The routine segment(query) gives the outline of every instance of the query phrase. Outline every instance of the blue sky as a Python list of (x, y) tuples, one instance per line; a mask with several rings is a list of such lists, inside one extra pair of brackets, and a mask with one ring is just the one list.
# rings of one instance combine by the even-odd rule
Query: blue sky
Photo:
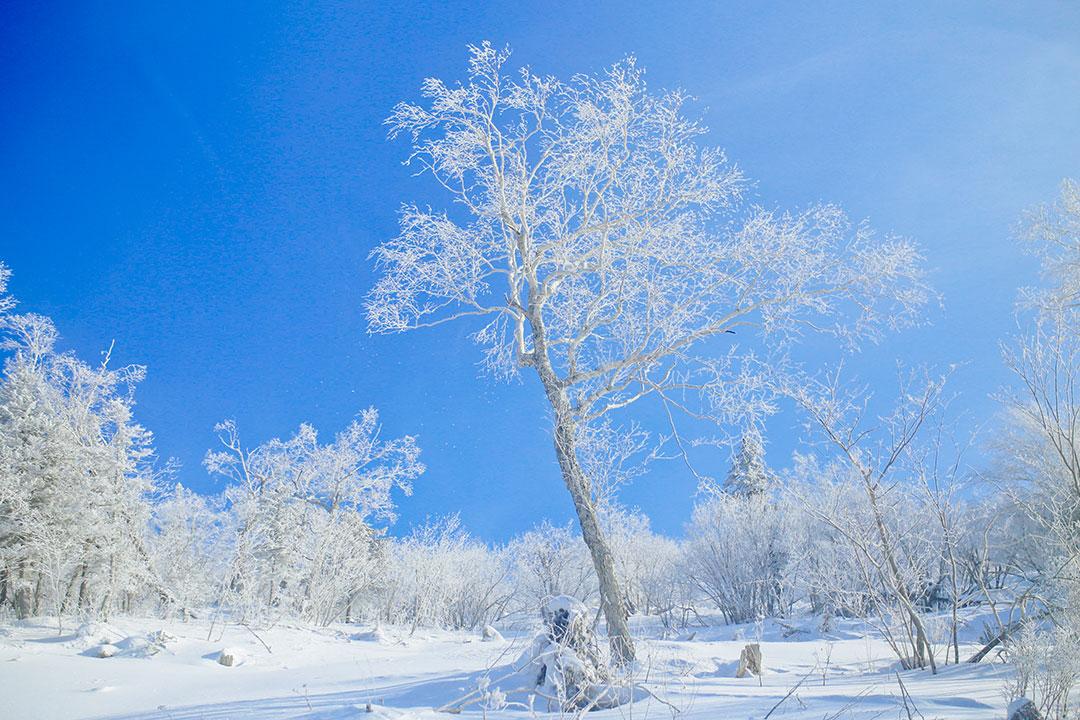
[[(1080, 174), (1080, 6), (1072, 3), (700, 3), (159, 3), (5, 3), (0, 12), (0, 257), (11, 266), (20, 307), (53, 316), (68, 347), (90, 361), (115, 338), (117, 360), (148, 364), (149, 376), (138, 392), (138, 418), (156, 433), (159, 454), (180, 459), (182, 482), (205, 492), (219, 489), (200, 466), (216, 421), (233, 416), (250, 443), (285, 434), (307, 420), (329, 435), (369, 403), (381, 408), (387, 434), (418, 433), (429, 471), (401, 504), (402, 529), (430, 514), (459, 511), (466, 526), (487, 539), (500, 540), (546, 517), (562, 522), (572, 515), (550, 448), (542, 399), (535, 383), (501, 386), (479, 376), (468, 324), (391, 337), (366, 336), (360, 303), (372, 280), (368, 251), (393, 233), (401, 201), (439, 202), (439, 193), (400, 165), (407, 147), (385, 141), (382, 120), (397, 100), (417, 98), (422, 77), (463, 78), (466, 45), (486, 39), (514, 47), (514, 61), (554, 75), (597, 70), (633, 52), (656, 87), (683, 86), (697, 97), (711, 136), (756, 182), (757, 201), (782, 208), (832, 200), (879, 228), (919, 240), (944, 306), (929, 313), (927, 325), (863, 350), (848, 366), (865, 382), (886, 388), (898, 361), (935, 366), (966, 361), (954, 383), (963, 428), (984, 424), (995, 412), (989, 395), (1005, 381), (996, 343), (1012, 331), (1015, 289), (1036, 281), (1036, 268), (1009, 237), (1021, 209), (1053, 196), (1062, 177)], [(625, 490), (624, 500), (647, 509), (658, 529), (678, 533), (693, 501), (694, 482), (672, 462)], [(801, 429), (783, 414), (769, 427), (771, 463), (784, 466)], [(812, 365), (837, 359), (826, 345), (810, 343), (801, 354)], [(721, 473), (724, 459), (707, 459)]]

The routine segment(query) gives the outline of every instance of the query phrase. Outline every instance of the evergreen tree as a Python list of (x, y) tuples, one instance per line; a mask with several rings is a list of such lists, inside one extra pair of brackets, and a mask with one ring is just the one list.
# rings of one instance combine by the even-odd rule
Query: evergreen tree
[(766, 492), (774, 476), (765, 463), (764, 442), (759, 428), (752, 427), (743, 434), (732, 466), (723, 485), (724, 492), (735, 495), (744, 496), (760, 495)]

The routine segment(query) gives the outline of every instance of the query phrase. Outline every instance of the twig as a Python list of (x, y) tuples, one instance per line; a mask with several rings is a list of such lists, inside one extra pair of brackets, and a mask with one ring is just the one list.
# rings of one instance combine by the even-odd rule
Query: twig
[[(902, 695), (903, 704), (909, 720), (914, 720), (912, 709), (920, 718), (925, 719), (921, 712), (916, 707), (913, 699), (908, 692), (898, 671), (894, 671), (897, 678)], [(911, 699), (910, 707), (908, 700)]]
[(637, 685), (652, 698), (671, 709), (674, 714), (681, 713), (681, 709), (668, 701), (664, 700), (644, 685)]
[(272, 650), (260, 636), (249, 626), (245, 623), (243, 625), (263, 646), (269, 654), (272, 654)]
[[(839, 720), (842, 714), (862, 700), (872, 691), (877, 688), (875, 686), (870, 686), (863, 689), (851, 700), (839, 709), (837, 712), (826, 717), (822, 720)], [(882, 716), (885, 711), (881, 711), (869, 720)]]
[(766, 720), (804, 684), (804, 683), (817, 668), (816, 664), (810, 671), (806, 674), (792, 687), (789, 690), (768, 712), (763, 718), (762, 720)]

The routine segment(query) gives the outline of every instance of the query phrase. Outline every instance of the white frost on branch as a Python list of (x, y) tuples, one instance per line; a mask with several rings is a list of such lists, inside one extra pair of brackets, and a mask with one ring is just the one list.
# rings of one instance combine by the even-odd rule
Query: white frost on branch
[(838, 207), (826, 204), (793, 213), (746, 205), (747, 180), (722, 151), (699, 144), (707, 128), (685, 115), (686, 93), (648, 91), (642, 70), (631, 56), (596, 76), (579, 75), (566, 82), (522, 70), (515, 76), (504, 73), (508, 54), (487, 44), (471, 48), (470, 78), (456, 87), (431, 78), (423, 84), (424, 104), (400, 103), (387, 121), (390, 135), (412, 138), (411, 163), (434, 178), (458, 205), (449, 213), (409, 205), (402, 207), (399, 236), (373, 251), (381, 276), (367, 300), (369, 326), (373, 332), (392, 332), (439, 324), (467, 316), (483, 317), (474, 338), (485, 347), (484, 366), (506, 378), (546, 355), (582, 418), (595, 418), (647, 396), (700, 393), (704, 402), (730, 400), (731, 393), (705, 393), (707, 387), (731, 383), (708, 363), (705, 339), (753, 327), (780, 346), (808, 330), (832, 333), (850, 342), (877, 337), (882, 329), (912, 322), (927, 298), (917, 248), (904, 238), (879, 238), (864, 224), (852, 223)]

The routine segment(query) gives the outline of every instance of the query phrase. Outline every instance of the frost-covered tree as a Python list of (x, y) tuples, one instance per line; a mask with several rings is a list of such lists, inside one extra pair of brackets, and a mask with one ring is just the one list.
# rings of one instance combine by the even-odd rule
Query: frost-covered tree
[(373, 251), (381, 275), (366, 301), (370, 331), (396, 332), (472, 318), (487, 367), (502, 378), (525, 370), (537, 379), (550, 406), (555, 452), (600, 582), (601, 603), (616, 660), (634, 657), (626, 609), (610, 546), (601, 528), (592, 480), (582, 466), (579, 443), (583, 428), (649, 399), (672, 411), (723, 421), (745, 411), (762, 387), (745, 350), (732, 347), (730, 333), (740, 331), (774, 347), (807, 331), (824, 331), (851, 340), (875, 335), (882, 327), (910, 321), (924, 301), (918, 254), (912, 243), (896, 238), (879, 239), (863, 224), (852, 224), (835, 205), (816, 206), (800, 212), (777, 212), (743, 203), (748, 182), (721, 151), (701, 144), (706, 128), (686, 115), (686, 93), (651, 91), (632, 57), (596, 75), (576, 75), (567, 82), (523, 70), (513, 76), (503, 69), (509, 55), (486, 44), (470, 48), (469, 76), (463, 85), (425, 80), (422, 103), (401, 102), (387, 121), (391, 134), (412, 139), (410, 161), (432, 177), (454, 203), (444, 213), (408, 204), (400, 212), (400, 234)]
[(139, 366), (111, 369), (109, 353), (98, 367), (89, 366), (70, 354), (55, 351), (56, 331), (49, 319), (29, 313), (5, 318), (5, 348), (10, 351), (0, 381), (0, 598), (22, 616), (48, 609), (60, 614), (108, 615), (115, 610), (126, 610), (149, 591), (160, 595), (146, 543), (149, 497), (154, 482), (151, 434), (133, 420), (133, 388), (145, 374)]
[(8, 284), (10, 281), (11, 271), (6, 264), (0, 261), (0, 321), (6, 321), (16, 304), (14, 297), (7, 293)]
[[(878, 627), (905, 667), (929, 668), (936, 673), (936, 651), (925, 617), (928, 593), (938, 582), (937, 570), (942, 560), (941, 527), (932, 520), (937, 509), (927, 504), (928, 498), (920, 486), (920, 469), (925, 456), (916, 450), (932, 432), (932, 421), (943, 413), (945, 378), (913, 377), (901, 378), (897, 403), (887, 415), (870, 419), (866, 393), (858, 389), (842, 389), (838, 374), (823, 382), (809, 378), (788, 385), (786, 391), (800, 405), (826, 444), (836, 451), (832, 478), (838, 502), (820, 502), (830, 496), (821, 490), (805, 500), (809, 509), (835, 533), (850, 565), (861, 579), (859, 590), (868, 594), (867, 610), (877, 613)], [(849, 588), (835, 586), (827, 589), (841, 596), (851, 593)], [(896, 628), (888, 623), (889, 615), (896, 619)]]
[(1015, 384), (1000, 395), (1006, 410), (1004, 431), (996, 439), (996, 479), (1013, 504), (1014, 523), (1025, 529), (1017, 538), (1017, 547), (1029, 551), (1012, 556), (1017, 563), (1013, 570), (1022, 587), (1041, 596), (1044, 604), (1055, 613), (1066, 605), (1070, 586), (1080, 590), (1080, 525), (1076, 522), (1080, 515), (1080, 338), (1076, 329), (1038, 319), (1029, 334), (1003, 349), (1005, 362), (1015, 378)]
[(220, 497), (209, 498), (194, 492), (177, 483), (167, 495), (159, 500), (153, 507), (151, 544), (156, 570), (161, 583), (168, 591), (166, 608), (177, 611), (185, 621), (213, 600), (225, 573), (227, 559), (231, 549), (228, 544), (229, 520), (219, 506)]
[(313, 426), (303, 424), (289, 440), (274, 439), (250, 450), (241, 443), (236, 424), (228, 420), (217, 426), (222, 449), (209, 452), (204, 462), (209, 471), (230, 481), (224, 494), (234, 527), (232, 564), (226, 579), (226, 602), (245, 615), (292, 615), (325, 624), (344, 614), (356, 594), (373, 580), (378, 529), (372, 523), (394, 519), (393, 490), (410, 493), (413, 480), (425, 471), (413, 436), (384, 441), (375, 409), (365, 410), (329, 443), (321, 444)]
[(1021, 236), (1041, 260), (1044, 279), (1042, 287), (1022, 291), (1019, 319), (1023, 327), (1022, 336), (1002, 347), (1005, 364), (1014, 376), (1014, 384), (1000, 395), (1007, 414), (1006, 428), (998, 447), (997, 474), (1025, 529), (1017, 540), (1028, 552), (1018, 559), (1016, 572), (1023, 584), (1059, 622), (1071, 624), (1073, 633), (1080, 633), (1080, 618), (1067, 612), (1080, 592), (1080, 427), (1080, 183), (1066, 179), (1056, 202), (1030, 210), (1021, 226)]
[(760, 430), (755, 425), (743, 433), (730, 470), (723, 484), (723, 491), (732, 494), (744, 496), (757, 495), (766, 493), (775, 478), (766, 465), (764, 443)]
[(1024, 292), (1024, 299), (1046, 313), (1062, 312), (1072, 317), (1062, 318), (1066, 322), (1075, 323), (1080, 321), (1080, 181), (1065, 178), (1055, 202), (1037, 206), (1026, 213), (1020, 228), (1020, 237), (1041, 261), (1045, 284), (1043, 288), (1035, 290), (1029, 289)]

